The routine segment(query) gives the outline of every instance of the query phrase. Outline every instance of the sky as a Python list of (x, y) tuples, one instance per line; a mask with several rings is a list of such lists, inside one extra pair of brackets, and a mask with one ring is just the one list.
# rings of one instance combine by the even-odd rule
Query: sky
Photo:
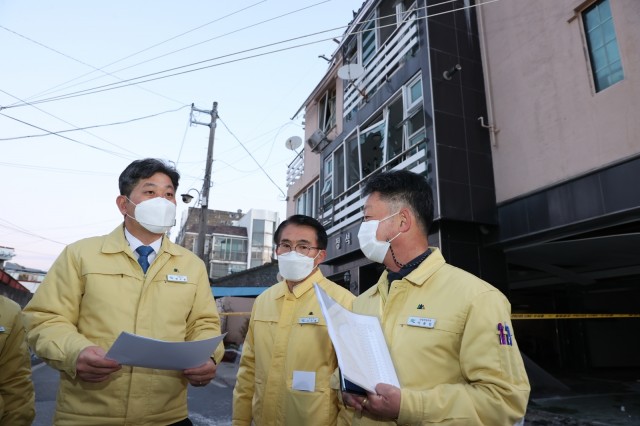
[[(152, 156), (173, 162), (182, 176), (178, 193), (202, 189), (205, 174), (209, 127), (190, 124), (191, 103), (200, 110), (211, 110), (213, 102), (218, 102), (218, 123), (215, 134), (209, 208), (228, 211), (262, 209), (276, 211), (285, 219), (286, 169), (297, 153), (284, 147), (289, 136), (304, 136), (304, 114), (294, 116), (329, 67), (322, 55), (330, 58), (338, 46), (333, 38), (340, 39), (363, 0), (284, 0), (186, 1), (165, 0), (89, 2), (85, 1), (0, 0), (0, 173), (3, 179), (0, 213), (0, 246), (14, 248), (16, 255), (11, 261), (26, 267), (47, 270), (65, 246), (80, 239), (109, 233), (123, 220), (114, 201), (118, 195), (118, 175), (133, 160)], [(177, 224), (188, 207), (178, 199)], [(210, 115), (197, 112), (193, 119), (208, 124)], [(176, 225), (169, 234), (179, 233)]]

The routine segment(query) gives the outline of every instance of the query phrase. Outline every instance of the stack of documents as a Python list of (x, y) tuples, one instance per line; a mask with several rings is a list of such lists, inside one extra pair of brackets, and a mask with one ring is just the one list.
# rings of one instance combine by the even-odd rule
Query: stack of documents
[(399, 387), (399, 383), (378, 318), (371, 316), (352, 313), (330, 297), (316, 282), (314, 286), (328, 329), (329, 335), (335, 349), (341, 373), (344, 378), (371, 393), (375, 393), (375, 386), (379, 383), (384, 383)]

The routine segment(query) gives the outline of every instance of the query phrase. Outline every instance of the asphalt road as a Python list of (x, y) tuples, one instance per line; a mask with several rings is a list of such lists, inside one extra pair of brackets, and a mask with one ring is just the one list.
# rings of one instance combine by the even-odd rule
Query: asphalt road
[[(530, 399), (524, 426), (640, 426), (640, 377), (626, 373), (623, 378), (599, 377), (580, 381), (567, 382), (572, 390), (564, 394), (536, 395)], [(189, 415), (195, 426), (231, 426), (232, 393), (235, 382), (239, 356), (235, 363), (223, 362), (219, 365), (216, 379), (206, 387), (199, 388), (189, 387), (188, 395)], [(43, 363), (33, 367), (33, 376), (36, 392), (36, 416), (33, 426), (51, 426), (55, 407), (55, 397), (59, 380), (57, 372)]]
[[(219, 365), (216, 379), (206, 387), (195, 388), (190, 386), (188, 393), (189, 416), (195, 426), (231, 426), (232, 394), (237, 368), (237, 364), (223, 362)], [(33, 366), (33, 378), (36, 395), (36, 417), (32, 426), (51, 426), (55, 408), (55, 401), (59, 380), (59, 373), (44, 363)]]

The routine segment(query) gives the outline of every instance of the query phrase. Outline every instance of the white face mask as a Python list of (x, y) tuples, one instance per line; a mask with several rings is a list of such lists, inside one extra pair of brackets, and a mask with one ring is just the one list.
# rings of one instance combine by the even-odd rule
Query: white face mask
[(157, 197), (146, 200), (136, 205), (128, 197), (126, 198), (136, 206), (134, 213), (135, 217), (127, 215), (138, 222), (142, 226), (149, 231), (155, 234), (165, 234), (169, 229), (175, 225), (176, 205), (165, 198), (161, 197)]
[(370, 220), (362, 223), (358, 233), (358, 238), (361, 250), (366, 257), (373, 262), (382, 263), (390, 246), (390, 242), (394, 240), (399, 234), (387, 241), (381, 241), (377, 240), (376, 235), (378, 227), (381, 222), (390, 218), (398, 214), (398, 212), (380, 220)]
[(311, 258), (307, 256), (300, 254), (295, 251), (293, 251), (278, 256), (278, 263), (280, 275), (286, 280), (294, 282), (302, 281), (311, 274), (315, 266), (314, 263), (315, 258)]

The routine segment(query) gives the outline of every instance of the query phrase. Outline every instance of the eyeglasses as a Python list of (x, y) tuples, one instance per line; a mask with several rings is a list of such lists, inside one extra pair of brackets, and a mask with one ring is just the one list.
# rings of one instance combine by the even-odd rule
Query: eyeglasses
[(291, 252), (293, 248), (298, 253), (302, 255), (307, 256), (312, 249), (321, 250), (319, 247), (313, 247), (309, 245), (305, 244), (298, 244), (294, 247), (289, 243), (281, 243), (276, 245), (276, 250), (281, 254), (285, 254)]

